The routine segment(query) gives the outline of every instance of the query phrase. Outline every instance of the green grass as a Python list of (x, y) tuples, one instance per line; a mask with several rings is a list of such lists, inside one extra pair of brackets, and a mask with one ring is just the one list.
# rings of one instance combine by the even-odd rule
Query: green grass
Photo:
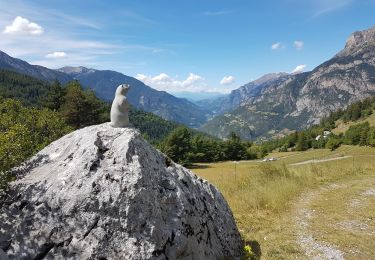
[(354, 121), (350, 121), (346, 123), (345, 124), (342, 120), (338, 120), (336, 123), (336, 128), (332, 129), (332, 132), (335, 134), (345, 133), (345, 131), (349, 129), (350, 126), (366, 122), (369, 122), (370, 126), (375, 126), (375, 111), (373, 111), (373, 114), (372, 114), (368, 117), (364, 119), (353, 122)]
[[(233, 162), (224, 162), (212, 164), (199, 164), (192, 170), (198, 175), (206, 179), (218, 187), (228, 202), (232, 210), (240, 231), (245, 241), (257, 241), (261, 246), (262, 254), (266, 259), (291, 258), (303, 258), (304, 254), (296, 243), (292, 227), (291, 210), (293, 203), (303, 192), (317, 188), (322, 185), (343, 180), (350, 180), (365, 176), (375, 175), (375, 148), (363, 147), (343, 146), (335, 151), (325, 150), (313, 150), (304, 152), (274, 153), (268, 157), (279, 157), (279, 161), (271, 162), (250, 161), (237, 163)], [(315, 159), (323, 159), (334, 158), (347, 155), (353, 156), (345, 159), (314, 164), (309, 164), (294, 166), (290, 164)]]

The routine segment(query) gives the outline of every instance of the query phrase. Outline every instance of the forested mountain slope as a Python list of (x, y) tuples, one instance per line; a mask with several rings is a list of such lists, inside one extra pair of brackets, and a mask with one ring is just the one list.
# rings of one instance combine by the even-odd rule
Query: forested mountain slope
[(158, 91), (148, 86), (136, 79), (118, 72), (107, 70), (99, 70), (89, 69), (82, 67), (65, 67), (58, 70), (49, 69), (38, 65), (32, 65), (22, 60), (10, 56), (5, 53), (0, 51), (0, 69), (9, 70), (33, 77), (47, 82), (58, 81), (63, 84), (73, 80), (78, 80), (84, 88), (92, 88), (97, 96), (107, 101), (111, 101), (118, 85), (126, 83), (132, 86), (128, 97), (131, 104), (138, 109), (153, 113), (165, 119), (184, 124), (190, 127), (196, 128), (206, 122), (210, 112), (185, 99), (176, 97), (164, 91)]

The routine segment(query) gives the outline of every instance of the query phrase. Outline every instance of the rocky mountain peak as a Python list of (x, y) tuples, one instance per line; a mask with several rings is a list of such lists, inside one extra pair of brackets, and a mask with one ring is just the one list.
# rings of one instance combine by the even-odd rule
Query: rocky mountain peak
[(272, 73), (266, 74), (259, 78), (251, 82), (252, 83), (256, 85), (259, 85), (267, 82), (270, 81), (276, 80), (282, 77), (290, 75), (289, 74), (284, 72), (280, 72), (278, 73)]
[(358, 31), (355, 32), (351, 34), (347, 41), (344, 49), (340, 52), (339, 52), (337, 56), (345, 56), (350, 55), (361, 49), (365, 46), (371, 45), (375, 45), (375, 26), (366, 30)]
[(232, 213), (223, 197), (217, 189), (185, 168), (172, 162), (143, 139), (137, 130), (130, 128), (112, 128), (108, 123), (80, 129), (65, 136), (46, 147), (22, 166), (12, 170), (19, 179), (10, 185), (10, 189), (5, 200), (0, 201), (0, 248), (12, 259), (163, 259), (223, 259), (241, 256), (242, 243)]
[(82, 66), (75, 67), (71, 66), (66, 66), (59, 69), (57, 70), (59, 71), (68, 74), (72, 75), (76, 75), (82, 73), (87, 73), (96, 71), (94, 69), (90, 69)]
[(219, 108), (228, 108), (225, 114), (220, 114), (210, 120), (199, 129), (205, 132), (220, 137), (226, 137), (232, 131), (239, 133), (242, 138), (249, 139), (277, 137), (295, 130), (300, 130), (317, 123), (331, 112), (367, 97), (375, 95), (375, 26), (367, 30), (353, 33), (348, 40), (344, 49), (331, 59), (323, 63), (311, 71), (302, 73), (285, 75), (279, 74), (267, 75), (257, 81), (263, 84), (254, 84), (254, 80), (238, 89), (232, 91), (228, 99), (227, 103), (215, 105)]

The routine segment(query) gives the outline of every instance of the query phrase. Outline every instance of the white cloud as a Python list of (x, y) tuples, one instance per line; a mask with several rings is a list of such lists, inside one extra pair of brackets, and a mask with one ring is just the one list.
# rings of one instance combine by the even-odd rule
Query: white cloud
[(225, 94), (229, 93), (234, 88), (213, 87), (209, 86), (203, 77), (199, 75), (192, 73), (185, 79), (179, 79), (178, 76), (172, 77), (165, 73), (160, 73), (159, 75), (153, 76), (149, 76), (142, 74), (137, 74), (136, 78), (141, 81), (150, 86), (158, 90), (166, 91), (170, 93), (188, 93), (186, 92), (195, 93), (221, 93)]
[(307, 66), (308, 65), (303, 64), (302, 65), (298, 65), (291, 73), (302, 73)]
[(272, 50), (278, 50), (284, 48), (284, 45), (280, 42), (279, 42), (272, 44), (271, 47)]
[(304, 47), (304, 42), (302, 41), (294, 41), (294, 45), (297, 50), (302, 50)]
[[(93, 33), (90, 29), (100, 29), (109, 26), (106, 20), (96, 17), (95, 22), (90, 18), (82, 16), (76, 17), (54, 9), (48, 9), (43, 5), (24, 3), (27, 1), (6, 1), (6, 5), (1, 3), (5, 1), (0, 0), (0, 50), (14, 57), (23, 59), (31, 63), (53, 68), (58, 68), (62, 66), (79, 66), (94, 67), (100, 69), (109, 69), (129, 72), (129, 68), (145, 68), (145, 60), (129, 60), (125, 61), (119, 57), (125, 52), (140, 53), (154, 53), (163, 52), (167, 53), (168, 50), (161, 46), (133, 44), (126, 44), (122, 35), (117, 37), (106, 37), (105, 31), (99, 38), (97, 32)], [(33, 25), (28, 26), (21, 32), (15, 32), (15, 28), (13, 20), (17, 20), (16, 16), (27, 20), (27, 24), (34, 24), (38, 23), (36, 27)], [(47, 58), (46, 55), (62, 50), (68, 54), (63, 58)], [(143, 22), (135, 19), (127, 18), (126, 20), (120, 19), (124, 23), (134, 19), (134, 24)], [(38, 32), (42, 32), (43, 37), (37, 36)], [(16, 21), (16, 27), (19, 28), (19, 26)], [(26, 22), (22, 20), (23, 25)], [(110, 17), (112, 22), (113, 16)]]
[(224, 76), (222, 80), (220, 82), (221, 85), (229, 85), (235, 82), (235, 78), (232, 76)]
[(45, 56), (47, 58), (55, 58), (53, 59), (59, 58), (63, 58), (67, 57), (67, 54), (65, 52), (55, 51), (57, 52), (50, 53)]
[(6, 26), (3, 32), (3, 33), (8, 34), (14, 34), (33, 35), (39, 35), (43, 34), (44, 30), (41, 26), (33, 22), (31, 22), (27, 19), (20, 16), (17, 16), (14, 20), (11, 25)]
[(174, 92), (180, 92), (184, 91), (195, 92), (199, 92), (203, 91), (208, 88), (204, 78), (194, 73), (190, 73), (186, 79), (180, 80), (176, 77), (172, 77), (165, 73), (160, 74), (155, 76), (149, 76), (142, 74), (137, 74), (136, 78), (141, 81), (150, 86), (156, 89), (165, 91)]

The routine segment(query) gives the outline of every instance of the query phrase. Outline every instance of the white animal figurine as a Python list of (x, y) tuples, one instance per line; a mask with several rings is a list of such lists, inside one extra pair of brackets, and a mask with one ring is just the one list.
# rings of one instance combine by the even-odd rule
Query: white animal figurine
[(130, 86), (126, 84), (121, 84), (123, 85), (118, 86), (116, 90), (115, 97), (112, 104), (110, 113), (111, 121), (110, 125), (115, 128), (126, 127), (130, 126), (129, 117), (128, 112), (129, 114), (129, 108), (130, 106), (128, 101), (125, 95), (126, 95), (130, 87)]

